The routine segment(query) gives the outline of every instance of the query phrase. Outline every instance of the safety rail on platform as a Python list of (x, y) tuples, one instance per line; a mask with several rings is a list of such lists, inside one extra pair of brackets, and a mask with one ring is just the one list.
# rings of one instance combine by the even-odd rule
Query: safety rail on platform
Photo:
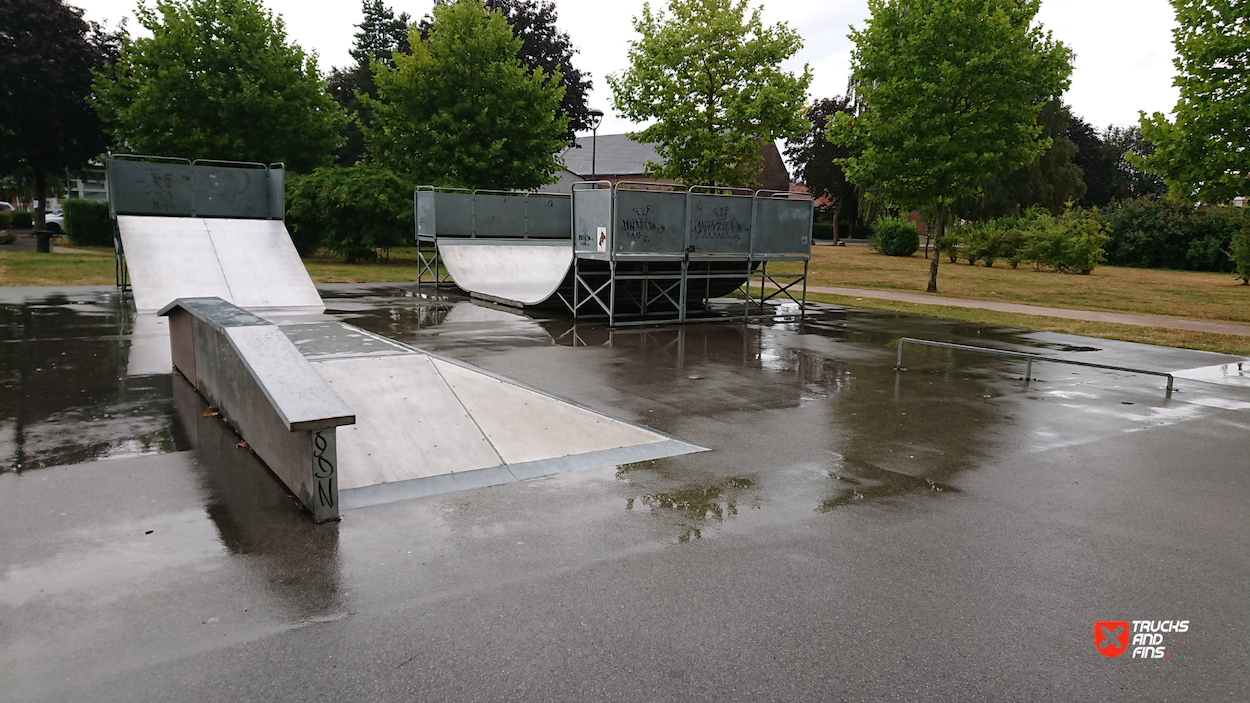
[(437, 245), (439, 239), (531, 240), (542, 241), (570, 239), (571, 198), (569, 194), (538, 191), (516, 191), (420, 186), (414, 190), (414, 215), (418, 248), (421, 260), (418, 282), (425, 282), (427, 275), (438, 287), (452, 280), (442, 267)]
[(904, 337), (899, 340), (895, 370), (903, 370), (902, 363), (903, 347), (905, 343), (990, 354), (1015, 358), (1026, 359), (1026, 370), (1024, 380), (1031, 380), (1032, 365), (1034, 361), (1055, 363), (1163, 377), (1167, 379), (1166, 392), (1170, 395), (1174, 389), (1174, 378), (1172, 374), (1164, 372), (1051, 357), (1025, 352), (1019, 352), (986, 347), (982, 347)]
[(285, 220), (284, 186), (285, 178), (284, 163), (271, 164), (130, 154), (108, 154), (106, 158), (106, 188), (113, 227), (115, 258), (115, 284), (125, 294), (129, 289), (129, 278), (117, 219), (119, 215)]

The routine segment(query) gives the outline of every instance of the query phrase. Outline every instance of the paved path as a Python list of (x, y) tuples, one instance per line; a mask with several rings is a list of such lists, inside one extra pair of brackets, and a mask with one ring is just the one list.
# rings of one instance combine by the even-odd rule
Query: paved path
[(1245, 336), (1250, 336), (1250, 325), (1173, 318), (1169, 317), (1068, 309), (1002, 302), (965, 299), (917, 293), (822, 286), (808, 286), (808, 292), (845, 296), (890, 300), (911, 303), (980, 309), (1019, 314), (1044, 316), (1085, 321), (1123, 324)]

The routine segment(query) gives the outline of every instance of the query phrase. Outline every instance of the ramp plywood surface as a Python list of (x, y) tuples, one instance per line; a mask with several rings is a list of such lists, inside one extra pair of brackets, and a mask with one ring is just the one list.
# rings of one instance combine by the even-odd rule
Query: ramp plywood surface
[(119, 215), (118, 225), (136, 306), (140, 312), (154, 312), (177, 298), (218, 297), (245, 309), (287, 308), (322, 311), (324, 306), (298, 256), (283, 223), (279, 221)]
[(506, 463), (515, 464), (665, 441), (667, 437), (463, 367), (436, 359), (432, 362), (453, 389), (461, 402)]
[(355, 412), (357, 424), (340, 428), (337, 433), (340, 489), (349, 489), (497, 466), (503, 462), (428, 358), (420, 353), (399, 356), (315, 361), (312, 365)]
[(305, 307), (325, 307), (293, 244), (283, 222), (276, 220), (211, 219), (205, 221), (221, 269), (234, 297), (234, 304), (245, 309)]
[(233, 302), (230, 288), (217, 261), (216, 253), (203, 220), (191, 218), (132, 216), (118, 216), (118, 224), (129, 272), (136, 308), (142, 312), (154, 312), (177, 298), (218, 297)]
[(551, 298), (564, 280), (572, 265), (573, 253), (571, 243), (555, 244), (517, 244), (504, 240), (485, 241), (476, 239), (472, 244), (439, 240), (438, 247), (443, 263), (456, 285), (469, 292), (523, 305), (534, 305)]

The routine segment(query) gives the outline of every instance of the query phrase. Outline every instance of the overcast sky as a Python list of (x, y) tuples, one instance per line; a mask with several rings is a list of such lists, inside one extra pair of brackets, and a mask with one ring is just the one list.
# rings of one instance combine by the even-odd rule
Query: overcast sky
[[(1171, 113), (1177, 99), (1173, 78), (1171, 31), (1176, 22), (1168, 0), (1043, 0), (1038, 21), (1077, 53), (1071, 87), (1065, 98), (1075, 113), (1097, 127), (1136, 125), (1139, 111)], [(847, 36), (850, 26), (861, 27), (869, 16), (865, 0), (752, 0), (753, 7), (762, 4), (766, 24), (785, 21), (803, 37), (805, 48), (788, 64), (796, 72), (808, 63), (813, 71), (812, 97), (829, 97), (845, 93), (849, 71), (850, 42)], [(641, 11), (643, 0), (556, 0), (560, 26), (579, 50), (573, 65), (592, 74), (594, 88), (589, 103), (607, 113), (599, 134), (629, 132), (632, 124), (612, 113), (610, 89), (603, 76), (626, 69), (629, 41), (635, 36), (630, 19)], [(311, 1), (307, 0), (266, 0), (266, 5), (285, 19), (289, 37), (306, 49), (316, 51), (322, 71), (350, 63), (349, 50), (362, 13), (360, 0)], [(135, 33), (134, 0), (69, 0), (69, 4), (85, 8), (87, 18), (112, 25), (130, 15), (129, 29)], [(430, 11), (432, 0), (395, 0), (389, 5), (418, 19)]]

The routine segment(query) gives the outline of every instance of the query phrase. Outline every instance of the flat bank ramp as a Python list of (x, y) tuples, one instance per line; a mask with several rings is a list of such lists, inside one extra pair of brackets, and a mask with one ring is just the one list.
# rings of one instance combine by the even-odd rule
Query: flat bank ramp
[(283, 222), (279, 220), (118, 215), (117, 224), (137, 310), (142, 313), (155, 312), (178, 298), (216, 297), (245, 309), (296, 309), (313, 312), (324, 311), (324, 306), (294, 246)]
[(641, 426), (610, 417), (453, 360), (428, 354), (341, 322), (281, 324), (288, 337), (355, 414), (356, 424), (337, 429), (340, 503), (344, 509), (519, 481), (573, 471), (603, 468), (705, 450)]

